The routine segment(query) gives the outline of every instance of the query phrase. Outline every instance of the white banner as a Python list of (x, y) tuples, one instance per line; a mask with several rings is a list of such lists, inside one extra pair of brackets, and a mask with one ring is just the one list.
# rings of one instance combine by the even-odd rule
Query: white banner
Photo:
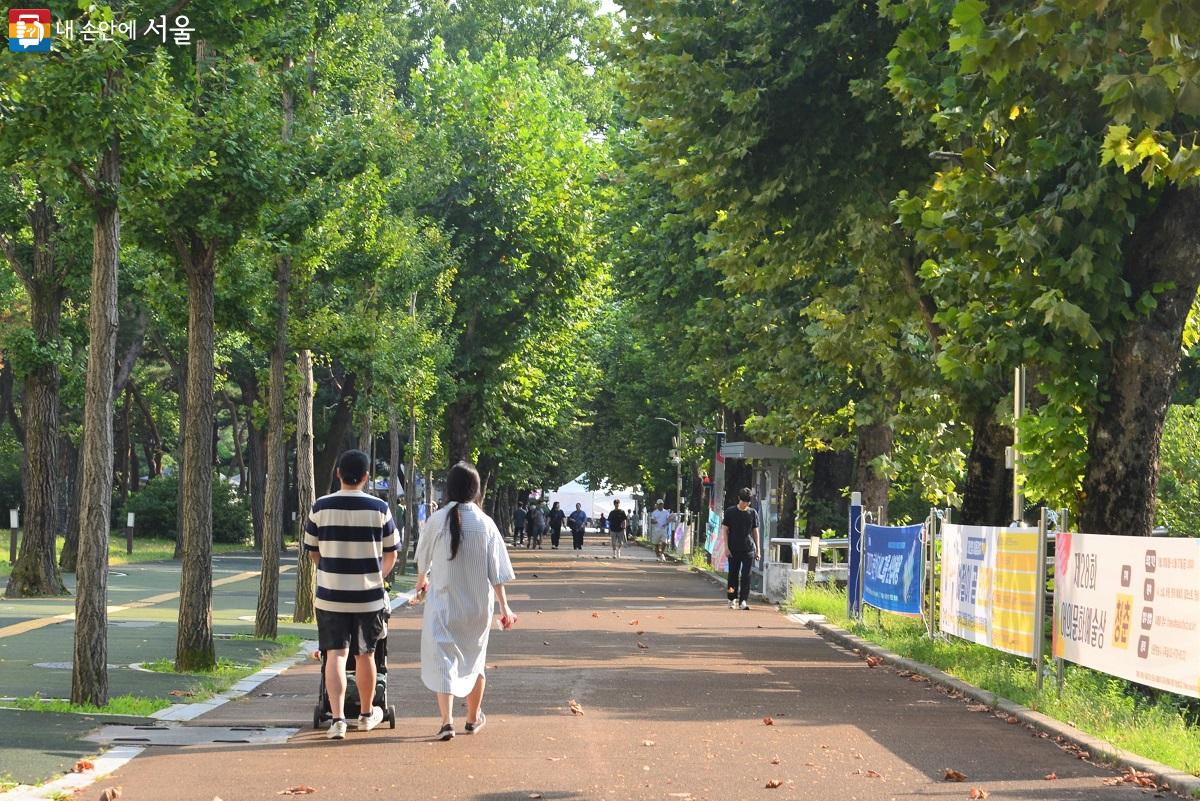
[(1006, 652), (1027, 657), (1033, 657), (1036, 623), (1038, 530), (1034, 528), (1002, 528), (943, 524), (942, 539), (939, 627), (943, 632)]
[(1060, 533), (1057, 538), (1054, 613), (1054, 655), (1124, 679), (1189, 696), (1200, 697), (1200, 540), (1184, 538), (1111, 536)]

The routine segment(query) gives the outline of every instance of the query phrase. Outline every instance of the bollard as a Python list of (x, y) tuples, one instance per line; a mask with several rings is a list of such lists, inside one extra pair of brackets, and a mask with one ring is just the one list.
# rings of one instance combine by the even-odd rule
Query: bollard
[(15, 565), (17, 557), (18, 527), (19, 529), (19, 511), (16, 509), (10, 509), (10, 536), (9, 559), (10, 565)]
[(127, 514), (126, 536), (127, 544), (127, 554), (132, 556), (133, 550), (133, 536), (135, 520), (135, 515), (132, 511)]

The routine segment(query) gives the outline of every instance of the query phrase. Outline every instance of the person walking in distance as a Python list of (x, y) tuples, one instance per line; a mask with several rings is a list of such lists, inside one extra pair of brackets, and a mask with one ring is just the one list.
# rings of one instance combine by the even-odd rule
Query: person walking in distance
[(549, 513), (548, 522), (550, 528), (552, 549), (558, 549), (563, 526), (566, 519), (566, 515), (565, 511), (561, 509), (559, 501), (554, 501)]
[(666, 561), (665, 552), (670, 539), (670, 533), (671, 513), (665, 509), (663, 500), (659, 499), (655, 505), (655, 509), (650, 516), (650, 540), (654, 546), (656, 557), (659, 561)]
[(567, 522), (572, 534), (572, 544), (574, 550), (581, 550), (583, 546), (584, 533), (587, 522), (587, 515), (583, 512), (581, 503), (577, 503), (575, 510), (568, 518)]
[(536, 499), (531, 505), (527, 514), (527, 549), (542, 548), (542, 540), (547, 528), (546, 516), (541, 499)]
[(357, 647), (355, 677), (361, 706), (357, 729), (368, 732), (383, 721), (382, 709), (373, 705), (377, 674), (374, 653), (377, 641), (386, 634), (389, 611), (384, 578), (394, 567), (401, 542), (387, 501), (365, 493), (370, 459), (361, 450), (348, 450), (339, 457), (336, 472), (341, 489), (315, 501), (305, 526), (304, 548), (316, 566), (316, 592), (315, 603), (320, 650), (325, 651), (325, 680), (332, 718), (327, 738), (343, 739), (348, 731), (344, 713), (347, 682), (346, 665), (352, 637)]
[(725, 536), (728, 550), (728, 582), (727, 591), (729, 608), (750, 609), (748, 602), (750, 587), (751, 569), (759, 554), (759, 521), (757, 512), (749, 506), (753, 494), (749, 488), (739, 490), (739, 502), (725, 510), (721, 528), (721, 535)]
[(629, 520), (626, 512), (620, 508), (620, 499), (614, 499), (614, 507), (607, 517), (607, 521), (614, 558), (620, 559), (622, 555), (622, 550), (625, 543)]
[(518, 502), (517, 506), (513, 512), (513, 545), (519, 545), (524, 542), (526, 530), (528, 514), (526, 507), (526, 502), (523, 500)]
[(461, 461), (451, 468), (446, 480), (445, 508), (427, 521), (417, 554), (418, 590), (427, 592), (422, 624), (421, 647), (421, 680), (436, 696), (442, 724), (435, 737), (443, 741), (454, 738), (453, 697), (466, 697), (467, 715), (464, 733), (475, 734), (487, 723), (481, 706), (486, 684), (486, 654), (495, 602), (499, 601), (500, 627), (510, 630), (518, 620), (507, 602), (505, 584), (516, 578), (502, 537), (493, 520), (482, 511), (481, 482), (475, 466)]

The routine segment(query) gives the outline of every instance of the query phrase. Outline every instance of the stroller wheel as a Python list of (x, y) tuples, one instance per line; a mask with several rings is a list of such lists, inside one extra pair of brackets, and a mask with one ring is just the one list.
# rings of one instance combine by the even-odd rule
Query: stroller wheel
[(387, 718), (391, 729), (396, 729), (396, 709), (394, 706), (390, 706), (387, 711)]
[(320, 726), (321, 720), (323, 716), (323, 707), (319, 704), (314, 707), (313, 718), (313, 728), (317, 730)]

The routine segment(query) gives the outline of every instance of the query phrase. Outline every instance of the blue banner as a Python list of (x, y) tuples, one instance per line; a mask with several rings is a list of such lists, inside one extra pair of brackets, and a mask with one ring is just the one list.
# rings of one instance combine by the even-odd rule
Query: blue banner
[(862, 505), (851, 505), (849, 511), (849, 564), (848, 587), (848, 613), (852, 620), (861, 618), (862, 596), (862, 562), (864, 532), (862, 527), (864, 521)]
[(921, 535), (923, 530), (922, 524), (899, 527), (866, 524), (865, 529), (865, 552), (863, 601), (882, 610), (911, 615), (921, 615), (923, 560)]

